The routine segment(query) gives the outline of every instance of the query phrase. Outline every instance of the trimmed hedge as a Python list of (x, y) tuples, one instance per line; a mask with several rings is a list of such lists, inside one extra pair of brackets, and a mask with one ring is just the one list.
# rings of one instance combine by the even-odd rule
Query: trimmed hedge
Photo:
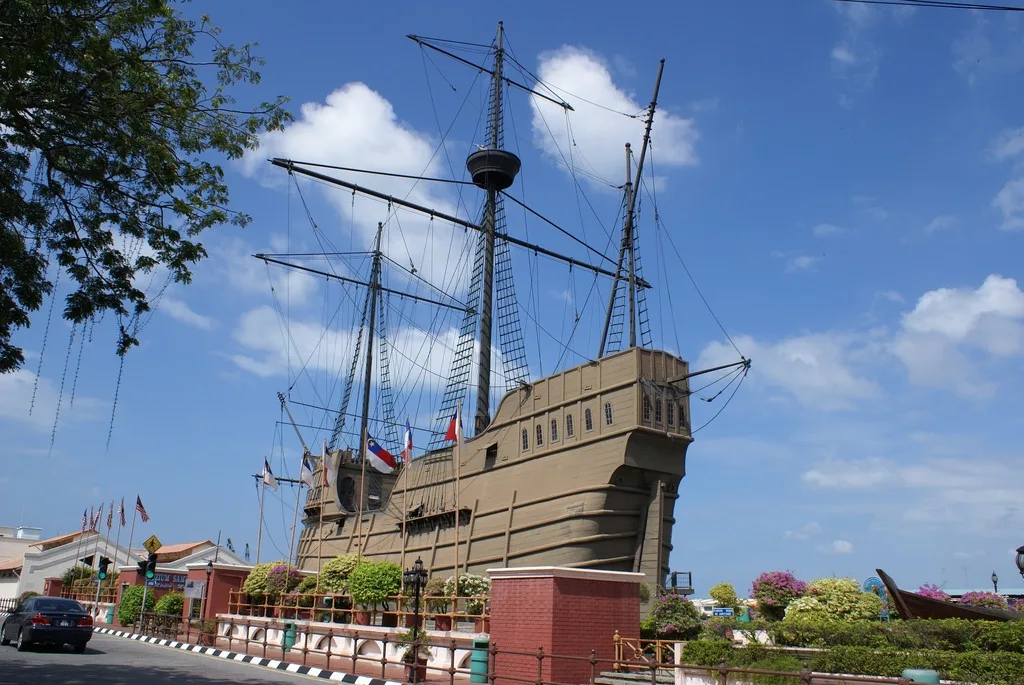
[(863, 647), (935, 650), (955, 652), (1006, 652), (1024, 654), (1024, 621), (997, 622), (959, 619), (919, 620), (880, 622), (833, 622), (823, 623), (799, 621), (771, 625), (769, 631), (775, 644), (781, 646), (826, 647)]
[[(902, 649), (840, 646), (830, 648), (826, 651), (804, 657), (812, 670), (821, 672), (898, 677), (905, 668), (925, 668), (937, 670), (944, 679), (1002, 685), (1020, 682), (1020, 674), (1024, 673), (1024, 654), (1001, 651), (980, 651), (962, 652), (922, 649)], [(725, 640), (698, 640), (685, 644), (682, 659), (684, 663), (709, 667), (718, 665), (723, 659), (732, 667), (787, 671), (799, 671), (802, 666), (802, 659), (759, 646), (735, 647)], [(770, 679), (754, 677), (754, 682), (769, 682)]]

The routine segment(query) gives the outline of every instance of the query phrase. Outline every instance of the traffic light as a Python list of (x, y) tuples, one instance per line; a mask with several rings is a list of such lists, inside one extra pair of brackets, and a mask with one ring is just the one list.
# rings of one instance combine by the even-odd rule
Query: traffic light
[(155, 577), (156, 563), (156, 554), (150, 553), (145, 563), (144, 561), (144, 574), (147, 579), (152, 579)]
[(100, 562), (99, 560), (98, 576), (101, 581), (107, 579), (108, 575), (108, 568), (111, 562), (109, 558), (105, 557), (101, 557)]

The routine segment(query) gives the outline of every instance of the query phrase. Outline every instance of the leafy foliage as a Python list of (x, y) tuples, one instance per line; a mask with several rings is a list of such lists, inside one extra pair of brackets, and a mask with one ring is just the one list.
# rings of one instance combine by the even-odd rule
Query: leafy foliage
[(278, 560), (273, 562), (263, 563), (254, 565), (250, 572), (243, 583), (242, 588), (243, 592), (255, 598), (262, 598), (268, 594), (268, 575), (271, 569), (277, 566), (288, 563), (284, 560)]
[(292, 565), (285, 563), (275, 565), (267, 572), (266, 587), (266, 593), (270, 596), (278, 596), (289, 592), (297, 588), (304, 575)]
[(942, 590), (933, 584), (924, 584), (918, 589), (917, 593), (925, 597), (943, 601), (950, 601), (950, 596)]
[(354, 569), (348, 579), (349, 591), (354, 602), (367, 610), (383, 603), (388, 599), (398, 594), (401, 586), (402, 571), (398, 564), (388, 561), (366, 562), (359, 565)]
[(90, 567), (83, 564), (78, 564), (65, 570), (62, 576), (62, 584), (66, 587), (70, 588), (78, 581), (83, 580), (90, 581), (94, 575), (94, 570)]
[(999, 609), (1008, 609), (1007, 599), (997, 594), (988, 592), (967, 592), (960, 599), (958, 603), (971, 606), (992, 608)]
[(999, 622), (956, 619), (940, 620), (911, 620), (882, 623), (877, 621), (823, 621), (819, 622), (787, 621), (772, 624), (770, 630), (773, 641), (777, 645), (821, 648), (838, 646), (957, 651), (983, 651), (1024, 653), (1024, 621)]
[[(434, 598), (446, 596), (446, 589), (448, 582), (444, 577), (435, 575), (429, 578), (422, 591), (425, 596)], [(438, 599), (426, 599), (426, 607), (428, 612), (437, 613), (445, 613), (449, 611), (451, 604), (450, 600)]]
[(35, 597), (41, 596), (41, 594), (37, 592), (33, 591), (25, 591), (19, 595), (18, 600), (19, 604), (30, 598)]
[(156, 603), (154, 609), (155, 613), (170, 614), (181, 616), (183, 612), (185, 600), (183, 593), (168, 593), (160, 598)]
[(786, 607), (795, 599), (804, 595), (806, 591), (806, 582), (797, 579), (790, 571), (763, 572), (752, 584), (751, 597), (757, 601), (759, 615), (769, 620), (781, 620), (784, 616)]
[[(490, 595), (491, 581), (488, 577), (471, 574), (459, 574), (458, 579), (458, 587), (456, 592), (454, 576), (446, 579), (444, 586), (444, 594), (448, 596), (471, 597), (486, 597)], [(472, 599), (465, 602), (465, 613), (471, 615), (482, 615), (485, 607), (485, 599)]]
[(347, 582), (354, 569), (361, 563), (356, 554), (344, 554), (335, 557), (322, 565), (320, 576), (321, 580), (320, 585), (321, 592), (328, 593), (347, 593)]
[(146, 601), (144, 610), (142, 604), (145, 587), (132, 585), (124, 588), (121, 594), (121, 599), (118, 608), (118, 621), (123, 626), (130, 626), (135, 624), (143, 610), (148, 612), (154, 609), (155, 601), (153, 593), (145, 592)]
[(730, 608), (735, 609), (739, 603), (738, 597), (735, 589), (731, 583), (720, 583), (709, 589), (709, 595), (717, 607)]
[(314, 572), (303, 577), (294, 589), (294, 592), (300, 595), (314, 593), (317, 587), (317, 576)]
[(656, 600), (649, 616), (656, 628), (658, 639), (693, 639), (699, 634), (701, 627), (700, 613), (688, 598), (682, 595), (670, 593), (660, 595)]
[(807, 594), (790, 602), (785, 611), (785, 620), (838, 621), (870, 620), (878, 618), (883, 607), (882, 601), (876, 594), (862, 591), (859, 583), (854, 578), (823, 578), (813, 581), (807, 588)]
[[(197, 236), (206, 229), (227, 223), (245, 226), (251, 218), (228, 208), (229, 193), (215, 155), (236, 159), (258, 146), (260, 132), (278, 129), (291, 120), (282, 97), (249, 109), (237, 106), (231, 92), (239, 84), (259, 84), (261, 61), (248, 46), (225, 46), (207, 16), (198, 22), (187, 19), (167, 0), (7, 0), (1, 4), (0, 77), (0, 373), (15, 371), (25, 362), (22, 349), (11, 343), (13, 332), (30, 324), (29, 317), (55, 289), (57, 275), (65, 272), (72, 284), (63, 309), (64, 318), (81, 325), (110, 310), (118, 319), (117, 353), (123, 355), (135, 344), (141, 316), (150, 309), (150, 297), (139, 288), (139, 277), (162, 265), (176, 282), (190, 282), (190, 266), (207, 255)], [(58, 266), (52, 278), (47, 272), (55, 259)]]

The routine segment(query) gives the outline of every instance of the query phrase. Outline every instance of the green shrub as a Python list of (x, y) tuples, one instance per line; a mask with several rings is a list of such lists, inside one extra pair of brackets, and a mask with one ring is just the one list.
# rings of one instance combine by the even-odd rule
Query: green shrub
[(651, 599), (651, 592), (650, 585), (645, 582), (638, 583), (638, 591), (640, 603), (643, 605), (645, 605), (649, 603)]
[(320, 575), (320, 592), (344, 594), (348, 592), (348, 580), (355, 568), (361, 563), (369, 563), (361, 560), (354, 554), (344, 554), (335, 557), (322, 565)]
[(701, 629), (701, 622), (699, 610), (684, 596), (672, 593), (667, 593), (659, 596), (655, 601), (651, 614), (657, 629), (659, 639), (676, 639), (689, 640), (697, 637)]
[(739, 603), (738, 597), (735, 588), (729, 583), (720, 583), (710, 588), (709, 595), (717, 607), (730, 608), (735, 609)]
[(156, 603), (154, 609), (155, 613), (167, 614), (182, 615), (185, 601), (183, 593), (168, 593), (159, 599)]
[[(429, 597), (439, 597), (446, 596), (447, 579), (441, 576), (432, 576), (427, 582), (422, 590), (423, 594)], [(427, 611), (433, 613), (447, 613), (450, 609), (451, 603), (449, 600), (437, 599), (428, 599), (426, 602)]]
[(884, 623), (875, 621), (825, 621), (819, 622), (793, 621), (771, 624), (770, 633), (774, 643), (781, 646), (826, 647), (839, 646), (939, 650), (963, 652), (974, 651), (1024, 653), (1024, 621), (996, 622), (959, 619), (933, 620), (916, 619)]
[(268, 575), (271, 569), (279, 565), (288, 563), (283, 560), (277, 560), (272, 562), (257, 564), (253, 567), (243, 583), (242, 588), (243, 592), (256, 599), (261, 599), (267, 595), (267, 581)]
[(862, 592), (858, 582), (851, 578), (823, 578), (814, 581), (808, 585), (805, 595), (790, 602), (785, 611), (785, 621), (851, 621), (878, 618), (883, 606), (880, 598), (873, 593)]
[[(317, 574), (308, 574), (310, 575), (305, 575), (293, 591), (297, 594), (311, 594), (316, 592), (317, 584)], [(324, 589), (321, 585), (321, 591)]]
[(729, 663), (734, 657), (735, 650), (731, 642), (724, 640), (694, 640), (684, 644), (681, 659), (682, 663), (700, 666), (716, 666), (724, 659)]
[[(122, 591), (120, 603), (118, 609), (118, 621), (123, 626), (129, 627), (135, 624), (143, 610), (142, 605), (142, 601), (145, 588), (142, 586), (128, 586)], [(146, 598), (145, 611), (148, 612), (153, 610), (155, 603), (153, 593), (145, 592)]]
[(88, 581), (93, 578), (94, 572), (92, 568), (83, 564), (78, 564), (65, 570), (62, 576), (62, 582), (63, 586), (70, 589), (77, 581), (84, 580)]
[(366, 562), (359, 565), (354, 569), (348, 579), (349, 591), (354, 603), (368, 610), (386, 602), (386, 600), (397, 595), (401, 587), (402, 571), (398, 564), (388, 561)]
[(21, 593), (18, 598), (19, 603), (23, 602), (29, 598), (41, 596), (40, 593), (33, 591), (28, 591)]

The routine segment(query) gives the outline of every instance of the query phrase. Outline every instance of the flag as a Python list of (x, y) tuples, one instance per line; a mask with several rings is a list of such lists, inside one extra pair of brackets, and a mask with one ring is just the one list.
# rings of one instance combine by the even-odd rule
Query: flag
[(95, 526), (94, 522), (95, 520), (94, 509), (90, 506), (89, 514), (89, 518), (88, 523), (86, 529), (91, 531)]
[(366, 450), (366, 455), (370, 464), (379, 471), (386, 473), (392, 472), (397, 466), (395, 459), (391, 454), (367, 435)]
[(463, 434), (463, 429), (461, 415), (461, 401), (457, 406), (456, 414), (452, 418), (445, 436), (445, 441), (453, 441), (460, 445), (462, 444)]
[(141, 501), (141, 497), (137, 495), (136, 511), (141, 515), (142, 520), (143, 524), (149, 521), (149, 516), (144, 507)]
[(250, 552), (249, 543), (246, 543), (244, 557), (245, 561), (249, 561), (250, 559)]
[(234, 553), (235, 551), (231, 538), (229, 537), (226, 544), (228, 550)]
[(326, 439), (324, 439), (321, 459), (322, 485), (327, 487), (334, 484), (336, 470), (334, 466), (334, 459), (332, 454), (328, 452)]
[(307, 454), (304, 454), (302, 460), (300, 472), (300, 480), (308, 486), (312, 488), (314, 484), (314, 473), (312, 465)]
[(98, 508), (93, 525), (93, 529), (98, 532), (98, 528), (102, 520), (102, 516), (104, 507), (103, 503), (101, 503)]
[(268, 460), (265, 457), (265, 461), (263, 475), (263, 481), (265, 485), (269, 485), (276, 492), (278, 489), (278, 484), (271, 470)]
[(88, 520), (87, 515), (87, 511), (83, 509), (82, 526), (83, 533), (86, 529)]
[(113, 523), (114, 509), (114, 503), (112, 500), (110, 507), (107, 518), (107, 524), (108, 532), (112, 527)]
[(411, 427), (407, 417), (403, 441), (403, 450), (401, 454), (402, 459), (407, 462), (412, 460), (413, 448), (413, 439)]
[(120, 526), (123, 527), (126, 525), (125, 509), (124, 504), (124, 499), (123, 496), (121, 502), (118, 508), (118, 514), (120, 518)]

